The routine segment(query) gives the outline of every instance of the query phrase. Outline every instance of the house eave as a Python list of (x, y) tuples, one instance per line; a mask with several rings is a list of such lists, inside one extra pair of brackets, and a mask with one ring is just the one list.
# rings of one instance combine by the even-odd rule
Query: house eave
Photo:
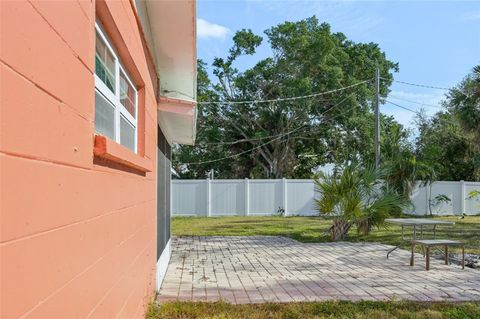
[(154, 57), (156, 69), (159, 79), (159, 90), (157, 98), (158, 108), (158, 123), (170, 143), (193, 144), (195, 139), (196, 131), (196, 66), (197, 62), (196, 49), (196, 0), (154, 1), (136, 0), (135, 5), (142, 24), (147, 41)]

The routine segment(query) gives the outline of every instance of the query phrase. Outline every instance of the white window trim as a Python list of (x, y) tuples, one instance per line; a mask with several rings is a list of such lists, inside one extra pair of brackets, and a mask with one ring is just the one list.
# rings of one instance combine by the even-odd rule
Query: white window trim
[[(115, 137), (115, 141), (120, 144), (120, 116), (123, 116), (134, 128), (134, 152), (137, 153), (138, 139), (138, 91), (125, 70), (122, 66), (116, 53), (98, 22), (95, 22), (95, 29), (103, 40), (111, 54), (113, 55), (115, 63), (115, 93), (113, 93), (101, 79), (94, 73), (95, 85), (95, 89), (107, 99), (113, 106), (115, 114), (114, 117)], [(122, 71), (126, 79), (133, 89), (135, 93), (135, 117), (133, 117), (127, 109), (123, 105), (120, 100), (120, 71)]]

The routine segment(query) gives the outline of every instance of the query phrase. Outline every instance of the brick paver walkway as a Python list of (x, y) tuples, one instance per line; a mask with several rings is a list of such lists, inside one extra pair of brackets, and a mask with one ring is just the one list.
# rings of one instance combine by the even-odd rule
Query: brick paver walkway
[(173, 238), (173, 249), (172, 258), (158, 297), (159, 302), (170, 300), (187, 300), (208, 301), (223, 300), (233, 303), (285, 302), (296, 301), (335, 300), (386, 300), (392, 298), (431, 301), (439, 301), (480, 300), (480, 271), (471, 269), (462, 270), (458, 265), (443, 265), (441, 260), (432, 259), (431, 271), (424, 271), (424, 259), (418, 254), (415, 267), (409, 267), (409, 252), (398, 249), (386, 260), (386, 251), (393, 246), (371, 243), (301, 243), (285, 237), (256, 236), (258, 237), (187, 237)]

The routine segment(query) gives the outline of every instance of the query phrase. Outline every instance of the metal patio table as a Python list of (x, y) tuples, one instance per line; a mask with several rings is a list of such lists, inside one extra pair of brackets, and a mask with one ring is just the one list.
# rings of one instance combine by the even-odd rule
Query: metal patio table
[[(401, 225), (402, 233), (402, 239), (406, 240), (404, 234), (404, 228), (409, 227), (413, 228), (412, 238), (408, 240), (418, 240), (417, 235), (418, 235), (417, 231), (420, 230), (420, 238), (424, 237), (423, 236), (423, 231), (425, 227), (432, 227), (433, 233), (433, 237), (435, 240), (436, 232), (436, 227), (440, 225), (450, 225), (450, 226), (455, 224), (455, 222), (446, 221), (440, 220), (427, 219), (417, 218), (390, 218), (385, 220), (386, 223)], [(400, 247), (396, 246), (389, 250), (387, 254), (387, 260), (391, 252)]]

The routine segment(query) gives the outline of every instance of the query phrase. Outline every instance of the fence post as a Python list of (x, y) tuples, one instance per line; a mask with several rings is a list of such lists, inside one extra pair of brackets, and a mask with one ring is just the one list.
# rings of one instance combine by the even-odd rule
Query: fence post
[(425, 191), (425, 214), (423, 215), (428, 215), (429, 213), (430, 204), (429, 199), (430, 201), (429, 194), (430, 188), (431, 186), (432, 188), (431, 183), (427, 183), (424, 187)]
[(247, 178), (245, 178), (245, 216), (249, 216), (250, 211), (249, 194), (249, 179)]
[(287, 180), (284, 178), (282, 178), (282, 182), (283, 200), (283, 207), (285, 215), (285, 216), (288, 215), (287, 204)]
[(211, 182), (210, 178), (207, 178), (206, 181), (206, 199), (207, 213), (207, 217), (210, 217), (211, 215)]
[(465, 202), (466, 198), (466, 194), (465, 181), (463, 180), (460, 181), (460, 185), (461, 191), (460, 190), (461, 197), (460, 201), (461, 207), (461, 214), (465, 214), (465, 208), (466, 204)]

